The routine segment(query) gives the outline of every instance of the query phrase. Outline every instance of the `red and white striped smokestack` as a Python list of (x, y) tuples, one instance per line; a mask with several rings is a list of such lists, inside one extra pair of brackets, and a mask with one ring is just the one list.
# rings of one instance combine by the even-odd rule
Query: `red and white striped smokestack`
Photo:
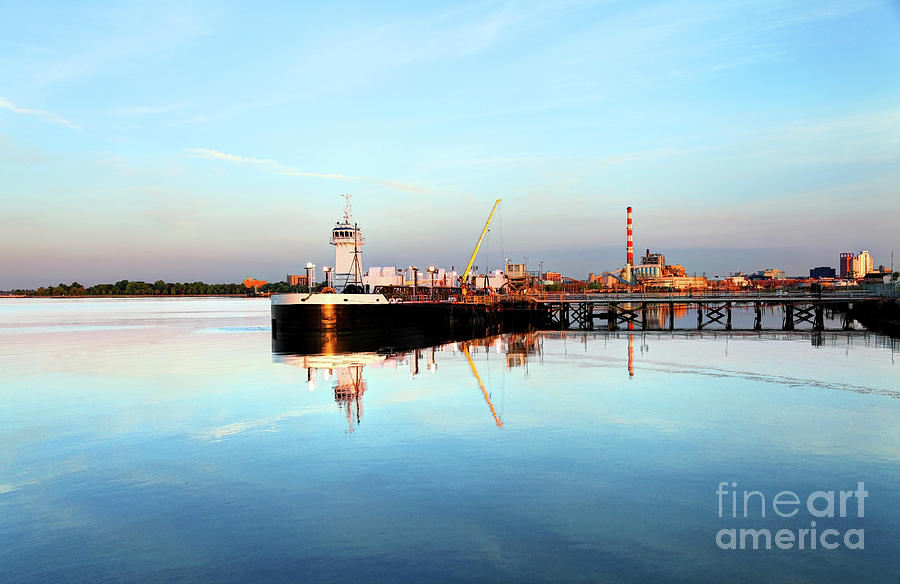
[(632, 213), (632, 207), (628, 206), (627, 209), (627, 222), (626, 226), (627, 244), (627, 266), (633, 266), (633, 236)]

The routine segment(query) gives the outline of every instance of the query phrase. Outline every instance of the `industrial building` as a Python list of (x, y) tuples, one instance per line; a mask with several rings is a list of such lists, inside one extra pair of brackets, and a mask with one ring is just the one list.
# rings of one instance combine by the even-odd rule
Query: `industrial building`
[(617, 272), (605, 272), (600, 276), (589, 275), (589, 279), (592, 283), (599, 281), (605, 286), (614, 286), (624, 285), (629, 287), (639, 285), (651, 288), (685, 290), (698, 290), (707, 288), (707, 281), (705, 277), (690, 277), (686, 275), (686, 270), (682, 265), (666, 263), (665, 255), (661, 253), (652, 253), (648, 248), (639, 265), (634, 265), (633, 240), (633, 209), (629, 206), (626, 210), (626, 265)]
[(666, 264), (665, 255), (660, 253), (653, 253), (647, 248), (646, 253), (641, 259), (641, 265), (633, 267), (633, 273), (637, 274), (638, 279), (655, 278), (665, 276), (671, 276), (682, 277), (686, 275), (684, 267), (680, 265), (672, 265)]

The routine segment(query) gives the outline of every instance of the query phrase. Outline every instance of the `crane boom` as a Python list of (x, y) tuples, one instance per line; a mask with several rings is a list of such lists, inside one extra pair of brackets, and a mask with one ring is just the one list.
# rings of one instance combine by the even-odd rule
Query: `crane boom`
[(461, 282), (463, 286), (467, 286), (470, 271), (478, 252), (483, 239), (490, 225), (493, 216), (498, 206), (502, 199), (497, 199), (488, 218), (474, 249), (469, 261), (461, 278)]
[(485, 387), (477, 370), (468, 348), (468, 344), (463, 344), (462, 349), (465, 356), (477, 381), (494, 420), (498, 428), (502, 428), (503, 424), (502, 420), (499, 417), (490, 398), (490, 396)]

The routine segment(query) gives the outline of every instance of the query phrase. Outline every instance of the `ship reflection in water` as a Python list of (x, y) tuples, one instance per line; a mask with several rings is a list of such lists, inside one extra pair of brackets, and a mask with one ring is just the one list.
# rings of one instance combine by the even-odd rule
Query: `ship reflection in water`
[[(407, 344), (404, 348), (382, 347), (363, 338), (331, 335), (310, 336), (300, 346), (295, 343), (291, 346), (307, 352), (283, 353), (284, 345), (277, 345), (281, 351), (273, 351), (273, 362), (306, 369), (308, 391), (314, 391), (323, 383), (329, 383), (336, 401), (346, 419), (349, 432), (354, 432), (363, 419), (363, 396), (367, 389), (363, 369), (395, 369), (408, 368), (410, 380), (425, 373), (433, 374), (438, 371), (440, 354), (451, 354), (453, 359), (462, 354), (468, 364), (472, 378), (480, 389), (485, 403), (497, 428), (504, 427), (502, 415), (495, 406), (491, 390), (486, 384), (476, 362), (479, 353), (504, 354), (506, 371), (521, 367), (527, 372), (530, 359), (542, 360), (544, 340), (579, 342), (587, 352), (589, 342), (601, 342), (613, 339), (627, 339), (627, 354), (620, 356), (628, 380), (634, 379), (636, 368), (635, 344), (641, 356), (649, 351), (648, 339), (669, 337), (684, 338), (719, 338), (723, 339), (726, 355), (729, 338), (756, 338), (760, 340), (796, 340), (808, 336), (811, 345), (815, 347), (849, 341), (854, 337), (868, 338), (866, 334), (846, 333), (838, 334), (820, 333), (730, 333), (721, 331), (705, 332), (684, 331), (672, 333), (633, 330), (630, 326), (626, 331), (603, 333), (579, 331), (538, 331), (502, 334), (464, 341), (458, 341), (429, 346), (411, 347)], [(894, 342), (882, 338), (882, 342), (889, 342), (893, 350)]]
[[(334, 393), (334, 399), (346, 417), (349, 431), (353, 433), (362, 420), (363, 414), (362, 397), (368, 387), (362, 373), (366, 367), (397, 369), (408, 366), (411, 380), (425, 372), (433, 374), (438, 371), (438, 354), (446, 352), (463, 355), (466, 359), (496, 426), (501, 429), (503, 425), (501, 417), (492, 401), (492, 397), (479, 372), (473, 354), (490, 351), (505, 355), (507, 369), (527, 367), (529, 356), (540, 355), (542, 340), (547, 334), (557, 336), (563, 333), (549, 333), (531, 332), (486, 337), (467, 341), (458, 341), (435, 346), (416, 348), (401, 351), (385, 348), (374, 351), (345, 352), (340, 350), (346, 346), (336, 337), (323, 335), (317, 339), (310, 338), (307, 348), (322, 348), (323, 352), (312, 354), (273, 353), (273, 361), (307, 369), (307, 386), (310, 392), (316, 390), (321, 382), (330, 383)], [(358, 347), (359, 343), (354, 341), (351, 346)]]

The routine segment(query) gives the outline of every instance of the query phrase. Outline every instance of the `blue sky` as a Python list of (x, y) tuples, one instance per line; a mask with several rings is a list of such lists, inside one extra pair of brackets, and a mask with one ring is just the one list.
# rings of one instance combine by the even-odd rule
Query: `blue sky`
[(478, 263), (497, 268), (506, 256), (580, 277), (624, 264), (624, 208), (634, 206), (636, 249), (653, 248), (693, 272), (719, 273), (777, 267), (796, 274), (818, 265), (836, 266), (839, 252), (869, 249), (878, 263), (888, 264), (900, 230), (900, 5), (895, 2), (558, 2), (289, 3), (0, 3), (0, 289), (77, 280), (86, 284), (119, 279), (237, 281), (248, 275), (275, 280), (307, 263), (332, 264), (329, 228), (341, 216), (341, 195), (350, 192), (366, 239), (364, 265), (464, 265), (494, 198), (505, 200)]

